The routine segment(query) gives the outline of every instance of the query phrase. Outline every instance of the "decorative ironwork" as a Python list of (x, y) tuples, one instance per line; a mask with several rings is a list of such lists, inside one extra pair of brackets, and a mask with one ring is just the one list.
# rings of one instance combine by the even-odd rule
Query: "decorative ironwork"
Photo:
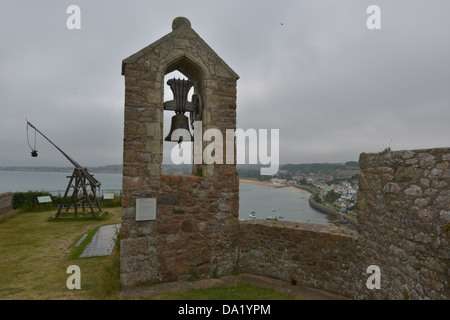
[[(193, 111), (193, 103), (188, 101), (188, 94), (190, 89), (192, 88), (193, 84), (190, 80), (181, 79), (177, 79), (170, 79), (167, 83), (170, 87), (173, 93), (174, 99), (172, 101), (165, 103), (165, 107), (169, 107), (174, 100), (175, 108), (175, 114), (183, 114), (187, 111)], [(189, 105), (189, 110), (187, 109), (187, 105)]]
[[(188, 117), (184, 115), (187, 111), (190, 113), (190, 122), (192, 130), (194, 121), (201, 121), (202, 117), (203, 109), (201, 97), (199, 93), (193, 94), (192, 101), (188, 101), (188, 96), (189, 90), (195, 85), (189, 80), (172, 78), (166, 82), (170, 87), (173, 93), (174, 98), (175, 99), (164, 103), (164, 110), (175, 111), (176, 115), (172, 117), (171, 129), (168, 135), (165, 139), (165, 141), (171, 141), (180, 143), (182, 141), (192, 141), (193, 138), (189, 130), (189, 121)], [(173, 134), (178, 129), (182, 129), (186, 134), (181, 135)]]

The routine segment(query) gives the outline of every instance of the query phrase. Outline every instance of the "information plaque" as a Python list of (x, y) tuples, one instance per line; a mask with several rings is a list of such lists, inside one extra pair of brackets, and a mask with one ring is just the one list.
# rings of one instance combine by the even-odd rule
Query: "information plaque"
[(144, 221), (155, 220), (156, 218), (156, 198), (142, 198), (140, 199), (136, 199), (136, 221)]
[(50, 196), (39, 196), (41, 197), (37, 197), (38, 202), (41, 203), (51, 203), (52, 201)]
[(103, 199), (108, 200), (114, 199), (115, 194), (113, 193), (106, 193), (105, 191), (103, 198)]

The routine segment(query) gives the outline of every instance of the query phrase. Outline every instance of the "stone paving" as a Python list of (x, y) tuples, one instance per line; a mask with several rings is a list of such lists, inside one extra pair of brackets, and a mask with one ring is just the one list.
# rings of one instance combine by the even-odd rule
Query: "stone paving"
[(80, 239), (75, 245), (75, 247), (77, 247), (81, 245), (81, 244), (87, 236), (89, 234), (84, 234)]
[(119, 230), (121, 225), (117, 224), (115, 225), (108, 225), (100, 227), (99, 229), (92, 239), (92, 240), (87, 246), (83, 252), (80, 256), (80, 258), (90, 257), (97, 256), (103, 256), (111, 254), (113, 247), (114, 249), (116, 234), (117, 230)]

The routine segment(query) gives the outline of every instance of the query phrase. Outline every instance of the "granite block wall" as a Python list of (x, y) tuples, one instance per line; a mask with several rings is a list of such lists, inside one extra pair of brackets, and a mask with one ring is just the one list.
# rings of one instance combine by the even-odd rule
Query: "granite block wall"
[(239, 270), (245, 273), (265, 275), (269, 277), (283, 280), (330, 291), (348, 296), (353, 289), (353, 284), (356, 280), (355, 254), (357, 246), (358, 232), (333, 226), (296, 222), (254, 220), (254, 221), (241, 221), (241, 235), (239, 241)]
[(450, 273), (449, 269), (450, 259), (449, 233), (450, 213), (450, 148), (415, 150), (362, 154), (360, 158), (361, 174), (359, 183), (358, 202), (359, 211), (358, 218), (360, 229), (359, 243), (363, 249), (362, 258), (365, 263), (375, 264), (381, 268), (382, 278), (381, 289), (371, 292), (370, 297), (376, 298), (399, 299), (407, 298), (418, 299), (446, 299), (450, 298), (449, 287)]
[[(449, 299), (450, 265), (449, 235), (450, 231), (450, 148), (415, 150), (361, 154), (360, 160), (361, 172), (358, 195), (358, 228), (354, 231), (334, 227), (292, 222), (252, 221), (240, 222), (239, 267), (242, 272), (260, 274), (288, 281), (294, 280), (305, 285), (338, 293), (354, 299)], [(371, 266), (378, 266), (380, 270), (380, 288), (369, 288), (366, 283), (373, 274), (367, 270)]]

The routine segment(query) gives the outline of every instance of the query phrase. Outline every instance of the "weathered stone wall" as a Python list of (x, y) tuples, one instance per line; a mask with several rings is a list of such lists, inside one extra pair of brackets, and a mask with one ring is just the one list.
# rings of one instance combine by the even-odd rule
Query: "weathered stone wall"
[(241, 272), (263, 275), (291, 282), (293, 280), (300, 284), (331, 291), (349, 296), (353, 290), (356, 275), (355, 256), (358, 236), (356, 231), (330, 226), (297, 222), (289, 222), (258, 220), (252, 221), (241, 221), (241, 228), (239, 266)]
[(4, 194), (0, 194), (0, 215), (9, 213), (10, 212), (13, 210), (13, 201), (14, 193), (2, 193)]
[(450, 205), (450, 149), (439, 149), (387, 152), (376, 154), (362, 154), (360, 158), (361, 173), (359, 185), (358, 200), (359, 211), (358, 218), (360, 231), (359, 244), (362, 248), (359, 265), (378, 265), (381, 270), (381, 289), (361, 292), (363, 298), (402, 299), (408, 297), (415, 299), (429, 298), (434, 299), (449, 299), (449, 266), (450, 252), (449, 239)]
[(161, 271), (164, 275), (164, 281), (186, 280), (187, 275), (193, 272), (204, 278), (229, 274), (236, 268), (238, 256), (238, 235), (239, 229), (238, 214), (239, 200), (234, 191), (238, 182), (235, 175), (228, 173), (227, 178), (219, 180), (208, 179), (201, 177), (184, 175), (180, 176), (164, 175), (161, 179), (162, 183), (158, 201), (158, 218), (156, 222), (158, 258), (161, 264)]
[[(292, 222), (252, 221), (240, 222), (239, 267), (242, 272), (261, 274), (288, 281), (295, 280), (299, 283), (321, 289), (325, 289), (357, 299), (449, 299), (450, 257), (449, 235), (450, 231), (450, 149), (437, 149), (389, 152), (377, 154), (362, 154), (360, 159), (361, 171), (358, 195), (358, 231), (344, 230), (336, 227)], [(371, 274), (367, 272), (368, 266), (377, 265), (381, 272), (381, 289), (368, 289), (366, 283)]]

